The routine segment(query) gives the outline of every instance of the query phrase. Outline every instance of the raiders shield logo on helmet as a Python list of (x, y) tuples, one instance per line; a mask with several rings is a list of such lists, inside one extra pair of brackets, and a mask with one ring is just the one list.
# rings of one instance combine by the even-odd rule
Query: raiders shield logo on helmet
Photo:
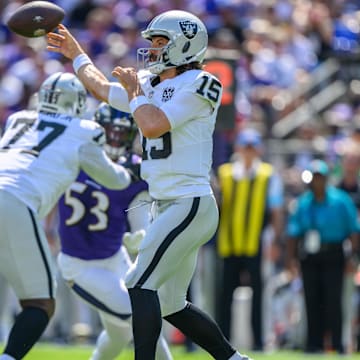
[(198, 31), (198, 25), (194, 22), (187, 20), (185, 21), (181, 21), (179, 22), (181, 30), (186, 38), (190, 39), (194, 38)]

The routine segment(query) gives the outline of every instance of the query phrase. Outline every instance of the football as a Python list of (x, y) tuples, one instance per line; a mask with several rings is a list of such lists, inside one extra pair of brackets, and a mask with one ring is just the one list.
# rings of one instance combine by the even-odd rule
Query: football
[(31, 38), (40, 37), (54, 30), (64, 18), (65, 12), (62, 8), (57, 5), (47, 1), (32, 1), (17, 8), (10, 16), (7, 21), (8, 28), (15, 33), (22, 36)]

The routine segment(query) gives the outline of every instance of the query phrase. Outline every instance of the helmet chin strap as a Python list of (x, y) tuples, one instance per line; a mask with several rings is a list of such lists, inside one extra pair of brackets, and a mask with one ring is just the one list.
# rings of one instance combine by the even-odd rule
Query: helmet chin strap
[(155, 64), (146, 68), (152, 73), (156, 75), (160, 75), (163, 72), (168, 69), (174, 68), (178, 67), (174, 65), (168, 66), (167, 66), (164, 64)]
[(156, 75), (160, 75), (164, 70), (169, 69), (176, 67), (176, 65), (169, 64), (167, 65), (165, 60), (164, 62), (164, 57), (168, 55), (164, 52), (160, 54), (159, 55), (156, 61), (150, 62), (147, 68), (151, 73)]
[(165, 65), (160, 63), (156, 63), (151, 65), (150, 65), (146, 68), (152, 73), (158, 75), (162, 73), (165, 69)]

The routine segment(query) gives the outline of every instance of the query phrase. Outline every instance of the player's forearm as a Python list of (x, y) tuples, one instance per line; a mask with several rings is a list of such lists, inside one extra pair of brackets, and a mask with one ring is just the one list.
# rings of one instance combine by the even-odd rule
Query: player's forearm
[(108, 102), (110, 84), (108, 80), (105, 76), (95, 65), (91, 64), (87, 64), (80, 67), (77, 73), (80, 80), (88, 91), (96, 98), (101, 101)]
[(100, 171), (94, 174), (94, 178), (100, 182), (105, 186), (110, 189), (121, 190), (125, 188), (130, 185), (131, 181), (131, 177), (128, 171), (120, 165), (116, 165), (111, 171)]
[(140, 95), (132, 98), (128, 91), (128, 96), (130, 101), (129, 106), (131, 112), (133, 116), (135, 121), (140, 129), (144, 137), (149, 138), (158, 138), (167, 132), (171, 130), (171, 125), (165, 113), (159, 108), (154, 105), (149, 103), (148, 99), (144, 95)]
[(79, 43), (64, 25), (60, 24), (58, 28), (58, 33), (50, 32), (47, 36), (47, 40), (48, 44), (47, 49), (54, 52), (60, 53), (72, 61), (74, 71), (90, 93), (99, 100), (108, 102), (109, 82), (103, 73), (95, 67), (92, 61)]
[(92, 146), (82, 146), (79, 153), (81, 167), (85, 172), (97, 182), (110, 189), (120, 190), (126, 188), (130, 184), (131, 180), (129, 172), (122, 166), (116, 164), (109, 159), (100, 147)]
[(155, 106), (150, 104), (146, 104), (136, 109), (136, 110), (133, 114), (134, 119), (138, 126), (141, 130), (143, 135), (147, 138), (157, 138), (161, 136), (166, 132), (170, 131), (171, 127), (170, 123), (163, 111)]
[(89, 166), (89, 164), (83, 164), (82, 168), (83, 168), (85, 172), (89, 175), (96, 181), (106, 187), (110, 189), (117, 190), (121, 190), (130, 185), (131, 179), (129, 172), (126, 169), (119, 165), (114, 164), (112, 168), (101, 166), (97, 167), (93, 165)]

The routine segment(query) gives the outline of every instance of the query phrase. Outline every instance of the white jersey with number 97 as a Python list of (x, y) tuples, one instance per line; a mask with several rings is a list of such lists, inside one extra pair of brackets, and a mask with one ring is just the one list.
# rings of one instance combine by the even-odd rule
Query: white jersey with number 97
[[(155, 140), (142, 137), (143, 159), (141, 167), (141, 177), (148, 182), (150, 195), (156, 199), (172, 199), (180, 197), (191, 197), (211, 194), (210, 179), (210, 173), (212, 162), (213, 140), (212, 138), (218, 109), (222, 94), (222, 86), (218, 79), (210, 73), (200, 70), (189, 70), (173, 78), (158, 82), (152, 73), (145, 71), (139, 71), (138, 75), (143, 91), (149, 102), (158, 107), (165, 113), (171, 125), (171, 130)], [(120, 92), (125, 91), (115, 83), (111, 88), (109, 95), (110, 106), (123, 109), (124, 105), (119, 103), (119, 99), (124, 99)]]

